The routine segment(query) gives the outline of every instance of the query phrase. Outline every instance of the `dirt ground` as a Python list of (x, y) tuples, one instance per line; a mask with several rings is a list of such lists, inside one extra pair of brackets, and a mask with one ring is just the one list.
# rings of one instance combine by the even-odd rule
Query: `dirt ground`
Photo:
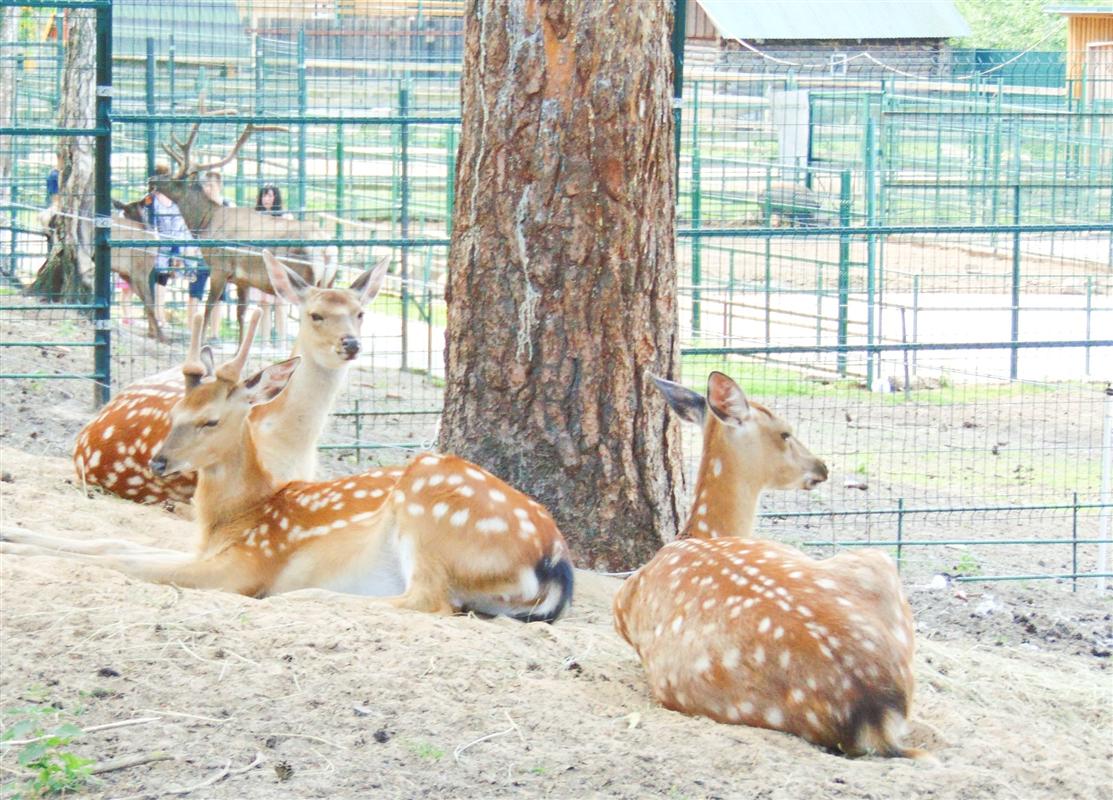
[[(100, 774), (87, 797), (328, 798), (664, 797), (669, 798), (1109, 798), (1112, 787), (1113, 605), (1090, 590), (1073, 595), (1055, 587), (998, 589), (909, 587), (918, 622), (917, 693), (909, 744), (932, 749), (940, 764), (831, 757), (790, 736), (689, 718), (653, 705), (635, 655), (612, 630), (608, 601), (618, 581), (580, 572), (572, 612), (553, 626), (461, 617), (442, 618), (392, 610), (365, 599), (316, 592), (260, 600), (139, 583), (102, 568), (47, 557), (0, 557), (0, 710), (53, 704), (61, 718), (85, 728), (112, 723), (132, 724), (88, 733), (69, 745), (73, 752), (99, 761), (164, 753), (172, 758)], [(125, 537), (136, 542), (189, 549), (192, 524), (159, 508), (138, 506), (97, 492), (88, 497), (75, 482), (69, 460), (1, 449), (3, 523), (71, 537)], [(0, 750), (5, 779), (18, 769), (14, 747)]]

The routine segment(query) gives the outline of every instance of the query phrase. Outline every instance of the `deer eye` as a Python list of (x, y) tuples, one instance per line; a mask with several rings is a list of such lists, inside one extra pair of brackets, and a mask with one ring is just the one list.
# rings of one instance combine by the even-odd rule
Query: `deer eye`
[(792, 435), (790, 432), (782, 432), (781, 435), (782, 440), (786, 441), (790, 439)]
[(219, 420), (208, 420), (198, 425), (199, 428), (213, 428), (219, 424)]
[(313, 322), (319, 322), (323, 321), (323, 316), (319, 314), (315, 313), (311, 313), (310, 316)]
[(362, 320), (364, 317), (364, 312), (360, 311), (357, 316), (357, 319)]

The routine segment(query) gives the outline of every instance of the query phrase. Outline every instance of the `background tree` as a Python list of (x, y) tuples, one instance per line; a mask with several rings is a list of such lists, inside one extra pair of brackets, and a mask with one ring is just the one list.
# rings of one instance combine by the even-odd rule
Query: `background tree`
[[(60, 213), (53, 215), (50, 225), (54, 243), (30, 290), (60, 301), (88, 302), (92, 297), (91, 278), (93, 272), (94, 158), (94, 139), (90, 137), (64, 137), (59, 140), (60, 170)], [(65, 128), (91, 128), (95, 126), (95, 57), (96, 53), (95, 12), (91, 9), (67, 9), (63, 28), (65, 48), (61, 104), (57, 119), (58, 126)]]
[(547, 505), (571, 543), (580, 566), (618, 568), (639, 566), (676, 532), (682, 479), (678, 430), (645, 372), (676, 376), (679, 364), (674, 251), (675, 186), (671, 102), (671, 0), (641, 0), (634, 4), (570, 0), (507, 3), (476, 0), (467, 8), (462, 89), (462, 130), (447, 289), (446, 398), (439, 446), (478, 462)]

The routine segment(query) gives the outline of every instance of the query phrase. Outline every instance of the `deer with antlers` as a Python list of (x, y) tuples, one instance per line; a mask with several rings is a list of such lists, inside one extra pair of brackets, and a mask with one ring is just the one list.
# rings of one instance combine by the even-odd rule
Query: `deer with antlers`
[[(316, 470), (317, 445), (348, 368), (361, 350), (360, 333), (364, 307), (376, 296), (386, 275), (386, 261), (360, 275), (348, 290), (309, 286), (266, 250), (262, 255), (274, 288), (283, 298), (299, 307), (302, 319), (292, 353), (301, 357), (303, 363), (280, 398), (253, 411), (248, 423), (254, 426), (261, 462), (280, 482), (314, 479)], [(144, 503), (159, 503), (167, 500), (188, 501), (195, 491), (196, 475), (188, 470), (171, 476), (157, 475), (149, 469), (147, 461), (170, 430), (170, 410), (183, 398), (185, 387), (178, 371), (171, 370), (137, 382), (116, 395), (78, 435), (73, 452), (75, 468), (83, 482), (96, 485), (122, 497)]]
[(171, 431), (151, 459), (150, 468), (162, 476), (195, 469), (199, 477), (194, 498), (202, 539), (197, 555), (152, 549), (113, 541), (78, 542), (12, 528), (2, 530), (1, 552), (24, 554), (52, 554), (107, 566), (141, 579), (196, 588), (211, 588), (259, 596), (313, 587), (385, 598), (396, 607), (435, 613), (469, 610), (528, 621), (555, 621), (573, 594), (573, 572), (564, 539), (544, 507), (480, 468), (452, 455), (420, 454), (401, 469), (376, 471), (319, 482), (277, 483), (261, 459), (251, 413), (279, 399), (302, 359), (296, 357), (267, 367), (243, 381), (241, 375), (258, 319), (257, 311), (251, 315), (240, 350), (231, 361), (215, 368), (211, 350), (200, 347), (202, 317), (194, 317), (189, 355), (182, 369), (187, 392), (171, 411)]
[[(223, 295), (227, 282), (235, 284), (238, 290), (237, 315), (241, 336), (246, 305), (246, 288), (251, 287), (274, 294), (260, 249), (234, 244), (240, 240), (321, 240), (321, 246), (292, 245), (275, 249), (277, 258), (309, 285), (328, 283), (338, 267), (336, 247), (325, 243), (328, 234), (314, 223), (257, 213), (254, 209), (223, 206), (204, 191), (198, 176), (232, 162), (253, 133), (285, 130), (280, 127), (249, 124), (242, 130), (230, 151), (218, 160), (198, 164), (193, 161), (192, 149), (201, 123), (197, 121), (184, 141), (171, 134), (172, 145), (161, 145), (177, 167), (166, 174), (156, 174), (150, 178), (150, 189), (161, 193), (173, 200), (190, 230), (200, 239), (229, 240), (227, 247), (200, 247), (203, 257), (211, 271), (209, 295), (206, 299), (205, 318), (207, 325), (215, 305)], [(206, 114), (202, 100), (201, 113)]]
[(882, 552), (860, 551), (817, 560), (790, 546), (753, 538), (754, 516), (762, 489), (812, 488), (827, 478), (827, 469), (773, 412), (749, 400), (730, 377), (714, 371), (708, 379), (707, 398), (663, 379), (653, 378), (680, 418), (704, 427), (703, 449), (692, 511), (681, 539), (667, 545), (621, 587), (614, 600), (615, 625), (621, 636), (635, 648), (646, 670), (653, 696), (668, 708), (720, 721), (786, 731), (820, 746), (850, 755), (927, 756), (900, 744), (913, 694), (914, 623), (893, 562)]

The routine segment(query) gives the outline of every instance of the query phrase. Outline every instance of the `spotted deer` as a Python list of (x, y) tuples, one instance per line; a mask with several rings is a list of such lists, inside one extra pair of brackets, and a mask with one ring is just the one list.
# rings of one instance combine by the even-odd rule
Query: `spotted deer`
[(240, 376), (258, 320), (257, 311), (250, 319), (242, 348), (231, 361), (214, 369), (211, 351), (199, 347), (203, 316), (195, 317), (189, 358), (183, 366), (186, 393), (171, 411), (171, 430), (151, 459), (151, 469), (163, 476), (194, 469), (199, 475), (194, 500), (202, 541), (196, 555), (131, 546), (106, 540), (89, 544), (16, 529), (4, 529), (0, 553), (54, 554), (111, 567), (141, 579), (196, 588), (214, 588), (258, 597), (312, 587), (382, 597), (396, 607), (435, 613), (471, 610), (487, 614), (505, 614), (524, 621), (555, 621), (573, 594), (573, 571), (565, 541), (545, 508), (479, 467), (452, 455), (420, 454), (400, 469), (375, 471), (319, 482), (277, 483), (262, 463), (257, 425), (249, 424), (251, 412), (279, 399), (302, 359), (298, 356), (267, 367), (243, 381)]
[[(280, 399), (254, 410), (249, 421), (255, 427), (261, 461), (279, 482), (315, 478), (318, 442), (349, 366), (361, 350), (360, 335), (364, 307), (376, 296), (385, 278), (386, 262), (361, 274), (348, 290), (311, 287), (267, 252), (263, 255), (274, 287), (285, 299), (301, 308), (301, 322), (292, 353), (303, 361)], [(78, 478), (122, 497), (144, 503), (159, 503), (167, 500), (188, 501), (193, 494), (197, 477), (190, 471), (158, 476), (147, 467), (149, 458), (170, 429), (170, 410), (183, 397), (185, 388), (179, 371), (170, 370), (137, 382), (115, 396), (77, 436), (73, 456)]]
[(758, 497), (764, 488), (811, 488), (828, 477), (825, 465), (794, 437), (789, 427), (768, 409), (749, 400), (729, 376), (714, 371), (709, 378), (706, 398), (672, 382), (653, 378), (681, 419), (703, 426), (703, 449), (692, 510), (683, 539), (668, 544), (621, 587), (614, 600), (616, 629), (641, 657), (654, 697), (668, 708), (716, 720), (788, 732), (824, 748), (854, 756), (869, 754), (918, 758), (927, 754), (900, 745), (913, 693), (914, 623), (893, 562), (882, 552), (860, 551), (817, 560), (790, 546), (753, 538), (753, 526)]

